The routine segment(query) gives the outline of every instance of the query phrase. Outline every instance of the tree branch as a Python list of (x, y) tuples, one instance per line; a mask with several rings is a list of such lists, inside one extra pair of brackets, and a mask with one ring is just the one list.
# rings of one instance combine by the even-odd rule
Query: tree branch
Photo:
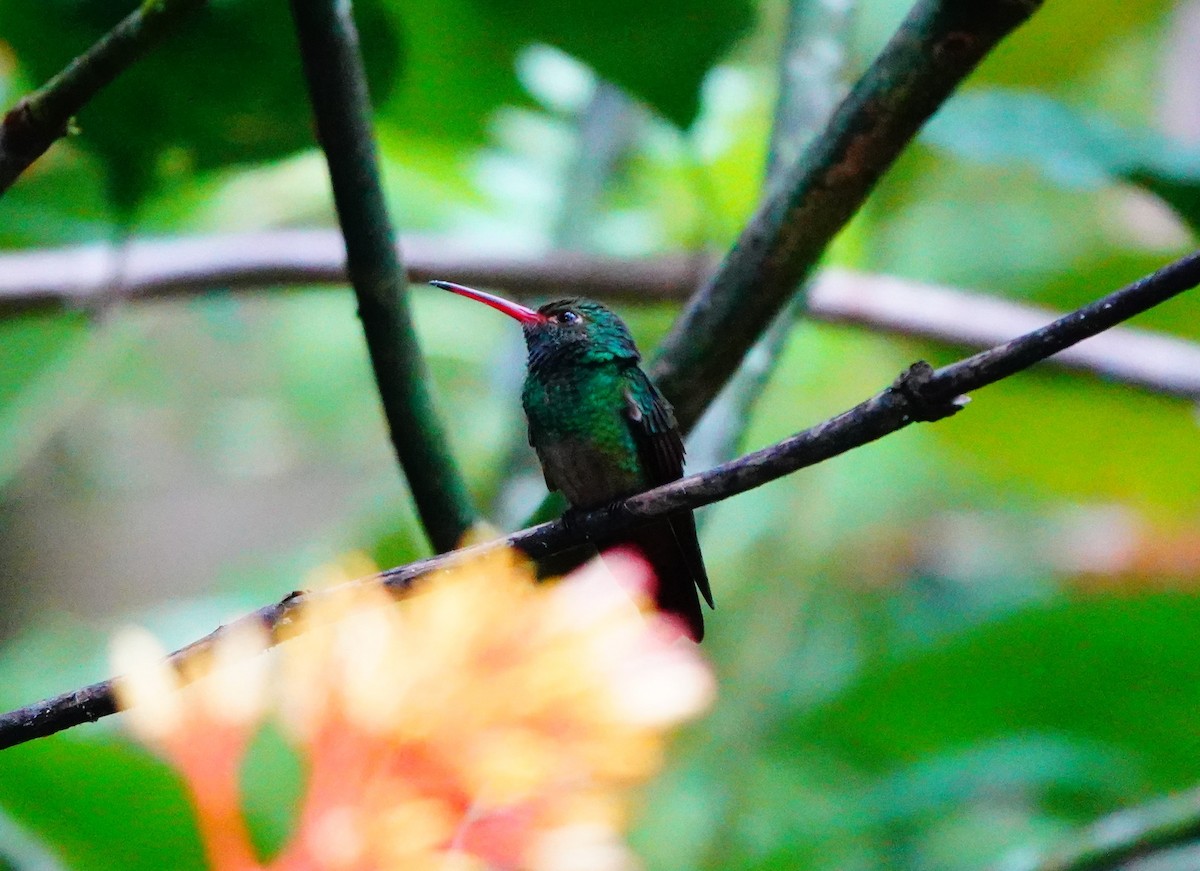
[[(113, 246), (102, 244), (0, 253), (0, 317), (41, 310), (103, 308), (117, 301), (186, 297), (214, 289), (251, 290), (298, 285), (343, 284), (347, 281), (345, 244), (338, 231), (323, 229), (286, 229), (237, 234), (218, 234), (167, 239), (131, 240), (121, 247), (122, 270), (116, 283), (112, 276)], [(580, 295), (629, 302), (683, 301), (712, 261), (706, 254), (683, 255), (633, 260), (571, 252), (522, 254), (488, 245), (486, 240), (405, 235), (402, 244), (410, 277), (415, 283), (452, 273), (460, 281), (507, 289), (526, 296), (559, 292), (567, 286)]]
[(799, 161), (804, 149), (825, 126), (845, 91), (843, 80), (846, 73), (847, 45), (856, 8), (854, 0), (843, 3), (815, 3), (808, 0), (789, 0), (786, 16), (785, 33), (778, 62), (779, 82), (767, 158), (766, 175), (769, 187)]
[(290, 0), (320, 142), (326, 154), (337, 211), (346, 244), (347, 268), (355, 291), (366, 340), (393, 443), (423, 527), (435, 549), (443, 552), (454, 548), (476, 518), (464, 480), (450, 453), (445, 431), (433, 407), (428, 378), (407, 304), (406, 279), (381, 187), (365, 72), (349, 3), (336, 0)]
[[(282, 285), (342, 284), (346, 281), (344, 244), (336, 230), (282, 230), (259, 233), (130, 242), (125, 250), (120, 286), (111, 284), (111, 247), (101, 245), (0, 254), (0, 316), (40, 310), (104, 307), (120, 299), (147, 300), (194, 295), (216, 287), (247, 291)], [(525, 256), (508, 251), (492, 253), (478, 243), (417, 236), (404, 238), (410, 277), (415, 283), (450, 274), (468, 283), (505, 289), (519, 296), (535, 296), (571, 288), (574, 293), (611, 301), (642, 303), (684, 299), (710, 261), (700, 257), (680, 255), (643, 260), (628, 260), (561, 252)], [(807, 313), (815, 320), (864, 326), (874, 330), (971, 348), (988, 348), (1057, 317), (1052, 311), (990, 296), (886, 276), (826, 268), (811, 283)], [(1174, 337), (1122, 326), (1052, 357), (1048, 362), (1163, 394), (1200, 399), (1200, 345)]]
[[(574, 518), (569, 526), (558, 520), (519, 531), (497, 541), (418, 561), (355, 583), (382, 583), (395, 590), (404, 590), (416, 577), (503, 544), (520, 549), (533, 558), (541, 558), (656, 517), (717, 502), (868, 443), (919, 421), (937, 420), (955, 413), (967, 404), (964, 393), (994, 383), (1089, 336), (1095, 335), (1200, 283), (1200, 252), (1187, 256), (1130, 285), (1012, 341), (936, 370), (923, 362), (912, 365), (891, 386), (849, 410), (771, 446), (698, 474), (686, 477), (615, 504)], [(114, 709), (111, 681), (105, 681), (0, 716), (0, 750), (111, 714)], [(286, 635), (297, 606), (314, 594), (297, 593), (240, 619), (261, 622), (278, 638)], [(177, 664), (211, 644), (218, 631), (173, 654), (170, 660)]]
[(0, 197), (19, 176), (58, 139), (67, 134), (71, 118), (105, 87), (167, 34), (176, 23), (189, 13), (205, 5), (206, 0), (144, 0), (139, 8), (127, 16), (102, 38), (39, 89), (21, 99), (5, 116), (0, 125)]
[(828, 126), (766, 196), (715, 275), (699, 289), (660, 347), (649, 373), (674, 406), (681, 428), (689, 431), (752, 345), (814, 267), (826, 246), (865, 200), (874, 185), (924, 123), (974, 67), (1004, 37), (1035, 12), (1042, 0), (919, 0), (899, 30), (837, 110)]
[(1037, 852), (1022, 851), (999, 863), (993, 871), (1119, 871), (1131, 860), (1197, 841), (1200, 837), (1200, 787), (1140, 806), (1120, 811), (1102, 818), (1078, 832), (1062, 845), (1052, 850)]
[(596, 79), (590, 100), (580, 114), (574, 153), (561, 184), (562, 196), (557, 217), (551, 236), (556, 247), (567, 251), (585, 251), (592, 247), (591, 240), (595, 219), (614, 173), (635, 141), (641, 116), (638, 105), (617, 86), (601, 79)]

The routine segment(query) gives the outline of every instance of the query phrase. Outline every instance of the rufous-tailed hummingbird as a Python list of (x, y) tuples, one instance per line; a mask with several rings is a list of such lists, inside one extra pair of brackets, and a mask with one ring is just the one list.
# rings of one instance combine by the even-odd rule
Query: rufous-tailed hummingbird
[[(449, 282), (432, 281), (435, 286), (484, 303), (521, 322), (528, 353), (522, 400), (528, 423), (528, 438), (539, 458), (548, 489), (561, 491), (574, 510), (596, 509), (639, 492), (682, 477), (685, 448), (671, 406), (639, 367), (640, 355), (626, 325), (614, 312), (598, 302), (569, 298), (550, 302), (535, 310), (491, 294)], [(704, 636), (703, 620), (697, 589), (712, 608), (713, 601), (691, 511), (682, 511), (594, 543), (600, 551), (622, 544), (632, 544), (646, 556), (657, 576), (657, 604), (661, 610), (679, 615), (696, 642)]]

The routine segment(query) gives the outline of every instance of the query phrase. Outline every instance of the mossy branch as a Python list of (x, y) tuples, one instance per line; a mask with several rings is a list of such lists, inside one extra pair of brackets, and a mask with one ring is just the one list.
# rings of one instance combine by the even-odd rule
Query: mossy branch
[(864, 202), (870, 191), (931, 115), (997, 43), (1032, 15), (1042, 0), (919, 0), (891, 40), (838, 108), (830, 122), (794, 164), (783, 170), (713, 277), (698, 290), (658, 350), (650, 373), (675, 408), (681, 427), (689, 431), (750, 348), (794, 294), (801, 281), (813, 270), (826, 246)]
[[(850, 23), (857, 8), (854, 0), (832, 3), (791, 0), (787, 9), (785, 33), (777, 63), (778, 85), (772, 128), (767, 151), (764, 196), (827, 124), (831, 113), (844, 91), (844, 79)], [(779, 360), (809, 292), (807, 288), (793, 296), (793, 302), (781, 311), (740, 363), (737, 370), (710, 403), (702, 425), (693, 431), (688, 444), (689, 461), (695, 468), (713, 465), (736, 456), (749, 419)]]

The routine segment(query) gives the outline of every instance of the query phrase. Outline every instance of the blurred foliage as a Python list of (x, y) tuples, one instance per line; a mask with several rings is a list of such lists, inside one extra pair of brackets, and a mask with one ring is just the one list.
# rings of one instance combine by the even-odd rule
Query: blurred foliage
[[(286, 4), (226, 0), (208, 5), (121, 77), (119, 86), (106, 89), (79, 114), (80, 143), (100, 157), (107, 171), (107, 191), (119, 213), (128, 214), (161, 176), (180, 176), (231, 163), (277, 159), (312, 143), (310, 112), (304, 97), (299, 61)], [(19, 58), (28, 80), (39, 83), (48, 79), (115, 25), (133, 6), (123, 0), (24, 2), (13, 0), (0, 6), (0, 31)], [(373, 61), (373, 87), (387, 94), (403, 61), (395, 25), (378, 1), (356, 3), (366, 55)]]
[(965, 158), (997, 164), (1007, 160), (1034, 166), (1055, 184), (1069, 188), (1096, 189), (1120, 180), (1141, 185), (1171, 206), (1194, 230), (1200, 223), (1200, 147), (1184, 145), (1146, 128), (1127, 129), (1109, 119), (1075, 112), (1059, 102), (1034, 92), (976, 91), (953, 100), (929, 126), (924, 140)]
[[(1200, 702), (1194, 647), (1200, 488), (1195, 407), (1087, 377), (1043, 370), (988, 388), (956, 419), (913, 429), (703, 511), (703, 541), (719, 605), (706, 644), (722, 680), (718, 710), (678, 739), (664, 775), (645, 793), (637, 847), (651, 868), (970, 871), (1054, 838), (1100, 814), (1200, 780)], [(389, 452), (351, 304), (345, 293), (317, 289), (237, 297), (215, 291), (193, 301), (11, 319), (0, 324), (0, 570), (0, 701), (11, 707), (105, 676), (103, 640), (115, 624), (134, 619), (176, 644), (305, 583), (306, 572), (352, 547), (395, 565), (420, 554), (419, 536)], [(442, 232), (528, 252), (548, 245), (579, 122), (598, 72), (652, 105), (593, 222), (593, 249), (629, 257), (727, 245), (759, 196), (781, 13), (776, 2), (595, 7), (474, 0), (361, 0), (356, 6), (372, 76), (390, 200), (405, 231)], [(897, 164), (829, 256), (832, 262), (1068, 309), (1148, 272), (1194, 243), (1200, 174), (1195, 147), (1157, 132), (1162, 78), (1196, 78), (1194, 61), (1167, 56), (1179, 13), (1165, 0), (1103, 4), (1054, 0), (990, 57)], [(314, 151), (284, 4), (222, 0), (116, 85), (80, 119), (81, 135), (57, 147), (0, 201), (0, 246), (14, 248), (109, 240), (123, 233), (190, 232), (332, 222), (323, 165)], [(178, 783), (107, 725), (0, 752), (0, 866), (89, 868), (201, 867)], [(525, 437), (519, 409), (520, 335), (484, 308), (417, 291), (415, 314), (453, 440), (480, 503), (517, 517), (541, 497), (539, 486), (507, 488), (508, 458)], [(948, 363), (962, 350), (804, 322), (795, 328), (742, 440), (757, 448), (860, 401), (917, 357)], [(0, 5), (1, 89), (12, 103), (118, 18), (131, 4), (8, 0)], [(263, 735), (246, 773), (256, 840), (267, 851), (283, 840), (300, 771), (278, 736)], [(851, 50), (861, 69), (909, 7), (906, 0), (860, 3)], [(1200, 341), (1200, 297), (1190, 294), (1145, 315), (1139, 325)], [(623, 309), (644, 350), (663, 334), (675, 312), (662, 305)], [(118, 178), (135, 211), (131, 227), (113, 218), (107, 198)]]
[[(512, 64), (517, 50), (532, 41), (544, 41), (574, 53), (604, 75), (638, 95), (674, 123), (686, 127), (696, 114), (699, 79), (750, 21), (747, 0), (718, 0), (701, 10), (685, 0), (652, 4), (611, 2), (583, 17), (559, 3), (506, 3), (501, 0), (457, 0), (435, 4), (417, 0), (359, 0), (353, 5), (374, 98), (401, 127), (468, 140), (479, 136), (492, 109), (520, 98)], [(210, 3), (121, 77), (120, 86), (103, 91), (80, 115), (81, 145), (99, 155), (106, 168), (108, 194), (121, 215), (130, 213), (156, 183), (172, 182), (213, 167), (277, 159), (312, 144), (311, 122), (287, 6), (284, 1), (222, 0)], [(0, 7), (0, 31), (19, 59), (28, 81), (44, 82), (104, 34), (132, 8), (128, 0), (10, 0)], [(684, 22), (689, 30), (687, 41), (668, 38)]]

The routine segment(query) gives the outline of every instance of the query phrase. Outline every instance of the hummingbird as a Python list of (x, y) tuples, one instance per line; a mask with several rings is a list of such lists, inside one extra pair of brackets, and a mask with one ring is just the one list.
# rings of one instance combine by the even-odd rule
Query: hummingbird
[[(486, 292), (445, 281), (431, 281), (434, 286), (485, 304), (521, 322), (527, 350), (527, 371), (521, 396), (528, 425), (528, 440), (538, 456), (548, 490), (562, 492), (573, 510), (592, 510), (682, 477), (685, 450), (672, 407), (639, 366), (640, 354), (624, 321), (600, 302), (575, 298), (552, 301), (535, 310)], [(657, 577), (656, 601), (659, 609), (681, 618), (694, 641), (702, 640), (704, 627), (698, 592), (714, 607), (692, 511), (680, 511), (619, 534), (612, 539), (594, 542), (599, 550), (628, 543), (645, 555)]]

